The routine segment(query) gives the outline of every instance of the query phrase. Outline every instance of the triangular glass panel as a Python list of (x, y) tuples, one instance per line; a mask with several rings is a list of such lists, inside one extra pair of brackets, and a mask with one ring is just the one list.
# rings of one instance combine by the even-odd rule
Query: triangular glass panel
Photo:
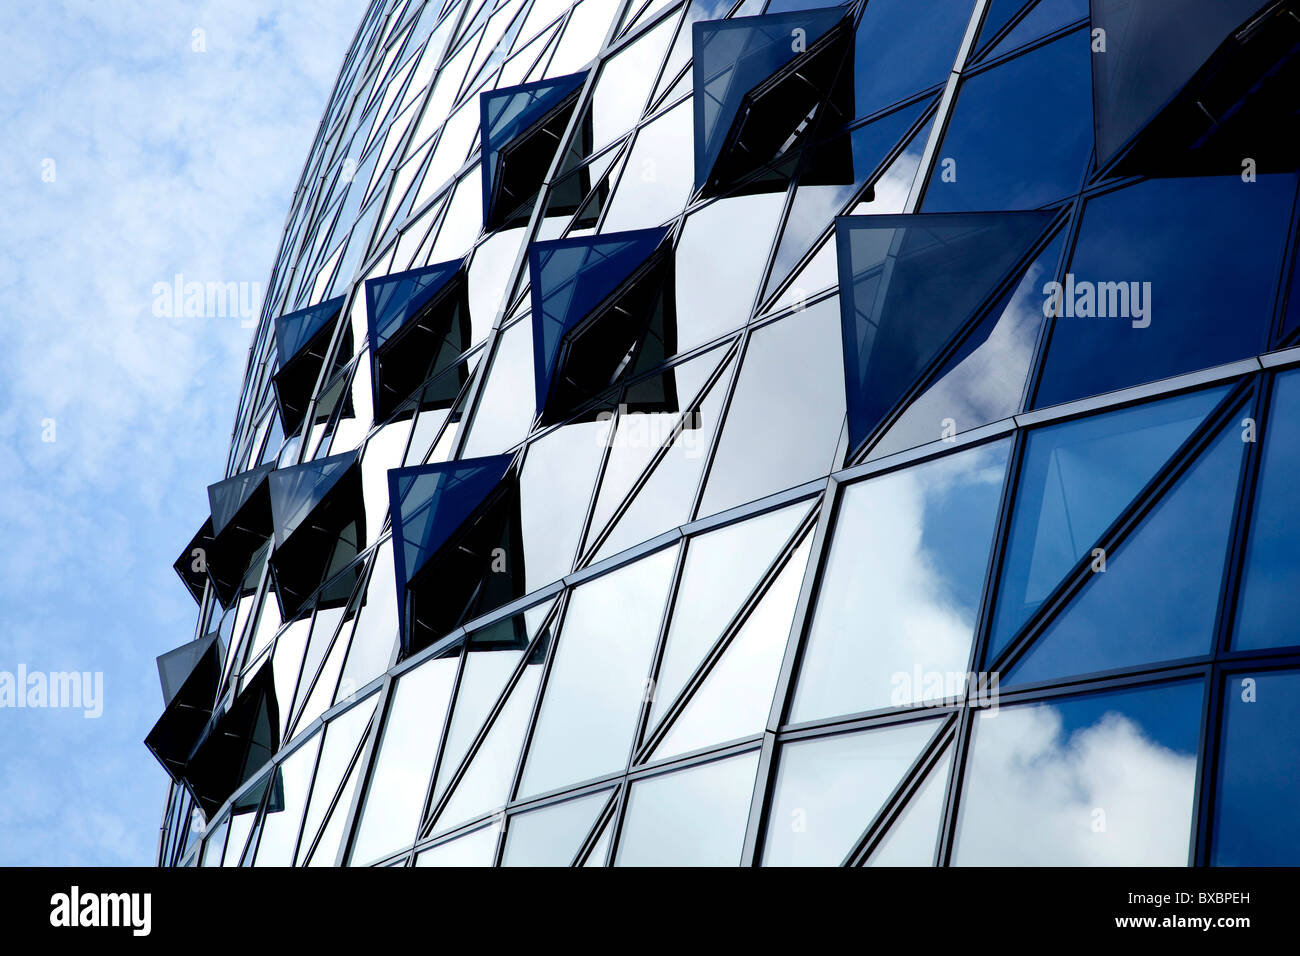
[(988, 0), (984, 17), (975, 49), (985, 49), (993, 38), (1027, 5), (1026, 0)]
[[(275, 320), (277, 349), (277, 370), (272, 378), (282, 425), (286, 434), (294, 434), (301, 425), (326, 356), (336, 323), (339, 318), (345, 297), (339, 296), (318, 305), (279, 317)], [(345, 340), (340, 349), (335, 371), (351, 355), (350, 324), (345, 324)]]
[(209, 486), (208, 495), (212, 511), (213, 537), (206, 559), (207, 570), (217, 596), (223, 607), (230, 607), (238, 595), (244, 591), (246, 575), (254, 555), (265, 546), (273, 531), (268, 481), (275, 463), (270, 463)]
[[(212, 534), (220, 535), (242, 509), (263, 491), (262, 483), (274, 468), (274, 464), (266, 464), (223, 480), (208, 486), (207, 490), (211, 511)], [(248, 515), (240, 516), (246, 519)]]
[(715, 663), (694, 691), (652, 754), (654, 760), (691, 752), (709, 745), (760, 733), (766, 725), (812, 543), (810, 533), (791, 557)]
[(629, 387), (623, 398), (624, 413), (617, 416), (614, 433), (608, 438), (609, 450), (592, 514), (590, 539), (600, 532), (664, 443), (672, 438), (679, 425), (688, 430), (695, 427), (693, 414), (677, 412), (638, 412), (633, 410), (643, 389), (652, 388), (655, 395), (676, 393), (684, 407), (689, 408), (696, 404), (702, 389), (729, 353), (725, 345), (674, 366), (657, 376), (671, 381), (644, 380)]
[(173, 567), (195, 601), (201, 604), (207, 579), (207, 556), (211, 549), (213, 537), (213, 519), (209, 516), (174, 563)]
[(1294, 93), (1300, 61), (1295, 52), (1300, 26), (1291, 4), (1275, 4), (1268, 16), (1253, 20), (1265, 4), (1258, 0), (1197, 0), (1179, 3), (1130, 0), (1091, 0), (1091, 20), (1094, 31), (1103, 31), (1106, 53), (1092, 56), (1098, 168), (1107, 165), (1131, 143), (1135, 146), (1117, 170), (1118, 174), (1240, 173), (1243, 156), (1254, 158), (1262, 169), (1294, 167), (1296, 132)]
[[(851, 55), (848, 22), (843, 8), (827, 8), (695, 23), (692, 28), (694, 85), (695, 185), (707, 195), (719, 195), (757, 171), (778, 161), (818, 126), (829, 131), (853, 115), (851, 83), (836, 83), (846, 56)], [(818, 160), (818, 178), (826, 183), (840, 181), (846, 175), (844, 157), (825, 152)], [(784, 180), (779, 177), (775, 188), (784, 189)]]
[[(722, 418), (722, 406), (728, 392), (728, 375), (731, 363), (729, 358), (721, 374), (696, 403), (697, 407), (683, 415), (644, 477), (624, 510), (614, 520), (591, 560), (595, 562), (688, 521), (701, 473)], [(588, 545), (599, 536), (594, 529)]]
[(556, 867), (570, 865), (599, 815), (609, 801), (609, 791), (601, 791), (568, 801), (511, 817), (507, 831), (502, 866)]
[(673, 613), (655, 683), (648, 727), (652, 729), (672, 702), (767, 570), (802, 518), (808, 514), (810, 505), (805, 501), (690, 539), (686, 561), (674, 603)]
[(583, 867), (605, 867), (612, 838), (613, 825), (612, 817), (602, 825), (601, 832), (582, 864)]
[(937, 721), (929, 720), (790, 743), (781, 748), (762, 860), (764, 866), (837, 866), (854, 850), (854, 845), (934, 736)]
[[(470, 346), (472, 338), (467, 283), (461, 259), (370, 280), (365, 282), (376, 422), (388, 419), (421, 385), (458, 365), (461, 354)], [(464, 383), (463, 377), (442, 380), (441, 389), (421, 391), (419, 410), (450, 406)], [(403, 414), (417, 411), (415, 405), (403, 406)]]
[(1050, 210), (967, 214), (843, 217), (837, 220), (841, 315), (850, 448), (857, 449), (986, 304), (1029, 265), (1024, 260), (1055, 215)]
[(196, 748), (203, 739), (214, 709), (221, 675), (224, 649), (218, 633), (214, 633), (158, 657), (157, 661), (166, 704), (165, 711), (148, 735), (144, 743), (172, 778), (183, 783), (189, 762)]
[(1030, 433), (1026, 443), (996, 602), (987, 661), (993, 662), (1009, 642), (1072, 569), (1093, 550), (1094, 544), (1228, 392), (1225, 386), (1054, 425)]
[(1244, 448), (1239, 427), (1233, 420), (1136, 528), (1106, 556), (1105, 572), (1091, 572), (1081, 590), (1036, 639), (1025, 656), (1016, 662), (1003, 683), (1025, 683), (1209, 654), (1213, 648), (1217, 610)]
[[(206, 636), (182, 645), (156, 658), (156, 662), (165, 705), (170, 705), (183, 686), (194, 673), (200, 662), (219, 639), (219, 632), (212, 632)], [(223, 649), (217, 648), (216, 655), (219, 661), (224, 658)]]
[(911, 797), (906, 806), (863, 865), (873, 867), (928, 867), (933, 865), (941, 829), (944, 806), (944, 799), (951, 770), (952, 748), (948, 748), (942, 759), (931, 769), (922, 785)]
[(676, 327), (671, 294), (671, 251), (664, 243), (667, 229), (653, 229), (533, 243), (529, 249), (536, 404), (544, 425), (563, 420), (585, 402), (617, 382), (625, 374), (660, 362), (676, 349)]
[[(434, 801), (439, 798), (456, 772), (525, 654), (541, 623), (535, 610), (526, 614), (513, 615), (469, 634), (464, 641), (461, 670), (433, 793)], [(544, 613), (552, 604), (547, 604), (540, 609)]]
[(568, 124), (587, 75), (586, 71), (487, 92), (480, 94), (482, 154), (482, 181), (484, 228), (490, 230), (526, 222), (528, 208), (542, 185)]
[(990, 59), (1001, 56), (1089, 15), (1088, 0), (1039, 0), (1014, 26), (989, 54)]
[(1079, 190), (1093, 151), (1093, 129), (1091, 121), (1090, 57), (1088, 31), (1079, 29), (963, 81), (937, 155), (942, 158), (930, 172), (922, 208), (926, 213), (1040, 208), (1075, 195)]
[(365, 516), (361, 492), (361, 470), (357, 462), (357, 452), (353, 451), (273, 472), (268, 479), (276, 545), (269, 561), (283, 618), (293, 618), (316, 589), (352, 564), (354, 573), (338, 578), (320, 599), (319, 606), (346, 604), (356, 584), (362, 567), (353, 563), (365, 540)]
[(541, 665), (546, 653), (543, 647), (528, 663), (482, 738), (437, 818), (434, 832), (443, 831), (504, 806), (509, 800), (514, 776), (541, 677)]

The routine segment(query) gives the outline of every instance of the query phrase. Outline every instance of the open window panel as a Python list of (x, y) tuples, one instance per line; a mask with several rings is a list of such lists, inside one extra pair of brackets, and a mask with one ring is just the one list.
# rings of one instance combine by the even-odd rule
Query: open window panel
[[(345, 298), (340, 296), (320, 304), (276, 319), (277, 369), (272, 379), (284, 434), (294, 435), (303, 422), (327, 356)], [(325, 377), (329, 379), (345, 365), (352, 354), (351, 325), (345, 323), (344, 338), (333, 366)]]
[(210, 515), (174, 563), (173, 567), (192, 597), (201, 605), (208, 578), (207, 571), (207, 556), (211, 549), (213, 539), (212, 520)]
[[(919, 397), (936, 372), (969, 355), (990, 337), (995, 326), (981, 320), (1014, 290), (1046, 241), (1058, 214), (1048, 210), (1010, 212), (849, 216), (836, 219), (841, 321), (851, 461), (862, 448), (875, 444), (898, 419), (910, 400)], [(943, 437), (937, 422), (933, 438)]]
[[(619, 387), (661, 365), (676, 353), (677, 340), (672, 243), (667, 229), (650, 229), (534, 244), (531, 253), (536, 398), (540, 425), (557, 424), (582, 413), (578, 420), (589, 421), (614, 409)], [(679, 410), (673, 376), (657, 376), (627, 390), (624, 410), (640, 412), (673, 412)]]
[(145, 739), (145, 744), (176, 783), (184, 784), (186, 768), (211, 721), (220, 683), (224, 650), (220, 635), (214, 632), (196, 641), (191, 641), (156, 658), (165, 702), (165, 711)]
[(1099, 168), (1120, 157), (1109, 173), (1116, 176), (1241, 175), (1246, 168), (1254, 172), (1286, 172), (1300, 167), (1300, 119), (1295, 110), (1294, 93), (1300, 82), (1300, 0), (1230, 0), (1218, 3), (1158, 4), (1093, 0), (1093, 26), (1108, 30), (1108, 53), (1092, 57)]
[(469, 459), (390, 471), (389, 478), (402, 643), (405, 657), (418, 652), (470, 620), (525, 594), (525, 572), (519, 489), (511, 454), (487, 458)]
[[(819, 137), (826, 138), (854, 117), (852, 57), (854, 49), (851, 19), (842, 7), (695, 23), (693, 27), (695, 97), (696, 185), (703, 197), (778, 192), (786, 188), (808, 143)], [(803, 155), (802, 182), (809, 185), (838, 185), (854, 183), (851, 154), (843, 138), (829, 138)]]
[[(186, 764), (181, 777), (208, 819), (268, 761), (279, 748), (279, 711), (271, 668), (263, 666), (223, 712), (214, 713), (199, 744)], [(253, 787), (237, 801), (236, 811), (256, 809), (262, 795), (258, 787)]]
[[(617, 289), (561, 339), (556, 371), (542, 416), (542, 425), (567, 419), (595, 397), (662, 364), (677, 351), (672, 246), (664, 244)], [(627, 389), (625, 411), (650, 413), (680, 411), (673, 377), (662, 374)], [(612, 410), (609, 401), (592, 406), (581, 420), (593, 420), (599, 413)]]
[[(268, 479), (274, 468), (273, 462), (208, 486), (213, 534), (206, 558), (207, 573), (222, 608), (230, 608), (241, 594), (251, 593), (246, 574), (256, 553), (263, 548), (273, 533), (273, 526)], [(251, 581), (251, 588), (256, 588), (257, 581)]]
[[(545, 181), (571, 121), (586, 78), (586, 71), (484, 93), (480, 97), (483, 168), (483, 210), (485, 231), (527, 225), (534, 202)], [(560, 186), (565, 196), (553, 195), (547, 208), (551, 215), (574, 214), (590, 190), (589, 176), (579, 177), (575, 183)], [(564, 164), (591, 153), (592, 127), (589, 113), (580, 120)]]
[[(468, 378), (468, 367), (460, 363), (460, 357), (473, 341), (464, 258), (366, 281), (366, 288), (374, 402), (375, 421), (402, 420), (420, 411), (450, 408)], [(455, 368), (456, 375), (442, 375)]]
[(319, 595), (317, 606), (327, 608), (345, 606), (355, 587), (362, 566), (354, 560), (364, 545), (366, 532), (362, 493), (361, 468), (355, 451), (276, 471), (269, 476), (269, 490), (274, 527), (275, 545), (269, 563), (282, 618), (289, 621), (300, 613), (310, 597), (328, 580), (329, 586)]

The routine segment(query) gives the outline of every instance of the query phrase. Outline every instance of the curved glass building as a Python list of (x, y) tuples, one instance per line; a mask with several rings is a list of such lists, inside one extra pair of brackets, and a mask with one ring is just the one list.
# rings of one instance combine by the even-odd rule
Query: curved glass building
[(774, 0), (372, 0), (348, 54), (296, 190), (250, 354), (226, 468), (175, 567), (200, 607), (194, 638), (158, 660), (165, 708), (146, 742), (173, 780), (158, 853), (162, 865), (627, 865), (1294, 864), (1300, 860), (1300, 489), (1300, 281), (1297, 277), (1297, 3), (1253, 0), (867, 0), (844, 5)]

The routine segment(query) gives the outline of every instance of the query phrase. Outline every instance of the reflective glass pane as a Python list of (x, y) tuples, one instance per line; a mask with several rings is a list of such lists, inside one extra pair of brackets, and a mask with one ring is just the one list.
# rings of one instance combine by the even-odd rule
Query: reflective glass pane
[(1300, 850), (1300, 822), (1294, 810), (1300, 795), (1300, 777), (1297, 773), (1296, 754), (1300, 747), (1300, 671), (1284, 671), (1232, 674), (1225, 681), (1223, 689), (1224, 720), (1220, 750), (1211, 860), (1213, 866), (1294, 866)]
[(353, 861), (363, 864), (387, 855), (414, 839), (426, 796), (457, 665), (456, 657), (429, 661), (404, 675), (396, 684), (360, 818), (352, 852)]
[(932, 866), (941, 830), (945, 796), (951, 770), (952, 752), (951, 746), (938, 764), (930, 771), (920, 789), (913, 794), (904, 810), (872, 852), (865, 865), (875, 867), (907, 866), (911, 867)]
[(861, 732), (794, 742), (781, 748), (762, 861), (764, 866), (837, 866), (847, 856), (932, 737), (940, 721), (929, 720)]
[(765, 728), (811, 546), (811, 533), (791, 558), (701, 683), (654, 752), (652, 759), (663, 759), (718, 743), (759, 733)]
[(487, 826), (451, 841), (417, 854), (415, 865), (419, 867), (491, 867), (494, 860), (498, 836), (500, 831), (498, 826)]
[(502, 866), (569, 866), (574, 859), (601, 811), (608, 804), (610, 791), (603, 791), (559, 804), (512, 816), (509, 822), (502, 862)]
[(1300, 591), (1295, 585), (1300, 578), (1300, 550), (1295, 546), (1300, 537), (1300, 496), (1294, 478), (1300, 471), (1300, 371), (1280, 375), (1275, 382), (1269, 416), (1262, 437), (1262, 455), (1244, 564), (1232, 644), (1236, 649), (1259, 648), (1300, 643)]
[(980, 711), (975, 723), (963, 788), (953, 858), (954, 865), (1187, 865), (1191, 833), (1203, 691), (1200, 681), (1188, 681)]
[(843, 424), (844, 394), (840, 385), (842, 364), (837, 300), (828, 299), (792, 316), (756, 330), (750, 339), (700, 508), (701, 518), (828, 474), (834, 466), (834, 455)]
[(615, 866), (737, 866), (740, 862), (759, 752), (752, 752), (632, 783), (626, 813), (615, 856)]
[(651, 728), (676, 697), (682, 687), (772, 563), (810, 507), (806, 501), (702, 535), (690, 541), (655, 686), (650, 721)]
[(798, 722), (945, 697), (963, 688), (1011, 442), (1003, 440), (849, 486), (844, 493), (799, 673), (791, 719)]
[(575, 588), (569, 600), (520, 787), (520, 798), (545, 792), (625, 768), (640, 707), (647, 691), (646, 678), (657, 638), (677, 549), (669, 548)]
[(1056, 315), (1034, 405), (1041, 408), (1252, 356), (1266, 348), (1296, 177), (1278, 174), (1244, 184), (1240, 177), (1152, 179), (1087, 201), (1077, 243), (1062, 283), (1043, 287), (1045, 312)]
[(1082, 29), (963, 82), (928, 186), (923, 209), (941, 211), (1035, 208), (1078, 192), (1092, 148), (1089, 33)]
[(861, 117), (871, 115), (884, 107), (946, 80), (954, 66), (960, 44), (965, 33), (973, 5), (972, 0), (936, 0), (928, 6), (924, 16), (918, 16), (914, 0), (872, 0), (857, 27), (854, 64), (856, 116)]
[(1143, 523), (1106, 556), (1105, 572), (1092, 572), (1082, 590), (1035, 641), (1028, 654), (1014, 665), (1004, 683), (1023, 683), (1207, 654), (1212, 651), (1219, 597), (1245, 443), (1234, 420), (1144, 519)]
[(1224, 395), (1227, 388), (1216, 388), (1048, 427), (1030, 433), (1021, 469), (1015, 509), (1001, 575), (989, 652), (991, 661), (1077, 562), (1090, 553), (1098, 537), (1113, 522)]
[(869, 461), (1009, 417), (1019, 412), (1043, 320), (1040, 289), (1045, 278), (1054, 272), (1064, 240), (1059, 234), (1029, 266), (1016, 289), (1008, 297), (1003, 308), (995, 307), (968, 333), (957, 349), (934, 374), (923, 392), (907, 404), (866, 456)]

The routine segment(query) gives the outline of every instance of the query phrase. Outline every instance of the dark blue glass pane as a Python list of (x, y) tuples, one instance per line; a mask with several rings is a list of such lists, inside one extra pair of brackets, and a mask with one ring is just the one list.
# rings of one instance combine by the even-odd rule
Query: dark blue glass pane
[(1295, 813), (1300, 794), (1300, 671), (1284, 671), (1233, 674), (1226, 679), (1223, 690), (1224, 723), (1222, 733), (1210, 864), (1216, 866), (1294, 866), (1300, 855), (1300, 814)]
[(214, 535), (220, 534), (243, 505), (252, 495), (260, 484), (271, 473), (275, 463), (269, 463), (208, 486), (208, 491)]
[(406, 272), (368, 280), (366, 284), (366, 294), (369, 335), (372, 352), (380, 347), (427, 303), (461, 268), (464, 260), (454, 260)]
[(1246, 551), (1233, 640), (1234, 648), (1263, 648), (1300, 643), (1300, 547), (1300, 493), (1295, 480), (1300, 471), (1300, 371), (1278, 376), (1264, 433), (1261, 464)]
[[(496, 213), (511, 210), (492, 210), (496, 179), (500, 171), (500, 153), (517, 136), (526, 131), (558, 106), (584, 83), (586, 71), (487, 92), (480, 94), (480, 126), (482, 153), (482, 186), (484, 223), (493, 221)], [(538, 186), (547, 172), (543, 168), (538, 174)]]
[(1088, 0), (1040, 0), (1012, 29), (988, 56), (995, 58), (1088, 16)]
[(1008, 683), (1027, 683), (1212, 653), (1218, 603), (1244, 449), (1239, 426), (1233, 420), (1135, 530), (1107, 555), (1105, 572), (1092, 572), (1086, 584), (1012, 669)]
[(707, 181), (746, 95), (822, 37), (845, 16), (844, 8), (823, 9), (726, 20), (698, 22), (693, 25), (693, 47), (695, 182), (697, 189)]
[(580, 322), (643, 263), (656, 250), (667, 234), (664, 227), (570, 239), (533, 242), (529, 250), (529, 271), (531, 286), (536, 408), (544, 409), (563, 336)]
[(1088, 34), (1082, 29), (963, 82), (926, 193), (924, 207), (928, 211), (1034, 208), (1078, 193), (1092, 149), (1091, 103)]
[(1010, 212), (1004, 213), (843, 217), (837, 221), (841, 316), (850, 442), (856, 448), (873, 430), (978, 309), (993, 297), (1016, 264), (1022, 261), (1054, 216), (1049, 212)]
[(988, 659), (990, 663), (1079, 560), (1090, 554), (1094, 544), (1228, 391), (1226, 386), (1035, 430), (1028, 436), (995, 609)]
[(983, 49), (992, 39), (1011, 19), (1015, 17), (1026, 4), (1026, 0), (989, 0), (976, 48)]
[(915, 0), (871, 0), (857, 28), (855, 52), (855, 114), (862, 118), (947, 80), (951, 72), (973, 8), (973, 0), (931, 0), (920, 15)]
[(1079, 239), (1064, 281), (1059, 288), (1044, 287), (1044, 311), (1056, 316), (1034, 407), (1045, 407), (1251, 356), (1265, 350), (1296, 182), (1295, 176), (1279, 175), (1245, 184), (1238, 176), (1151, 180), (1089, 200), (1084, 212)]
[(1261, 0), (1091, 0), (1091, 25), (1105, 31), (1106, 52), (1092, 57), (1098, 167), (1105, 165), (1186, 83), (1226, 37), (1261, 7)]
[(389, 471), (390, 511), (393, 518), (393, 538), (399, 593), (399, 607), (403, 603), (400, 592), (420, 569), (476, 510), (498, 485), (511, 465), (514, 455), (506, 454), (485, 458), (468, 459)]
[[(801, 185), (797, 190), (771, 271), (768, 288), (772, 288), (787, 276), (794, 265), (831, 226), (831, 220), (863, 186), (932, 104), (932, 100), (918, 102), (844, 134), (836, 139), (847, 142), (852, 161), (853, 182), (845, 184), (819, 184)], [(920, 151), (925, 143), (914, 138), (909, 148)]]
[(337, 315), (343, 304), (345, 298), (341, 296), (310, 307), (275, 318), (275, 332), (277, 348), (277, 368), (281, 369), (323, 328)]
[(357, 459), (357, 452), (354, 451), (271, 472), (268, 481), (276, 544), (279, 548), (316, 507)]

